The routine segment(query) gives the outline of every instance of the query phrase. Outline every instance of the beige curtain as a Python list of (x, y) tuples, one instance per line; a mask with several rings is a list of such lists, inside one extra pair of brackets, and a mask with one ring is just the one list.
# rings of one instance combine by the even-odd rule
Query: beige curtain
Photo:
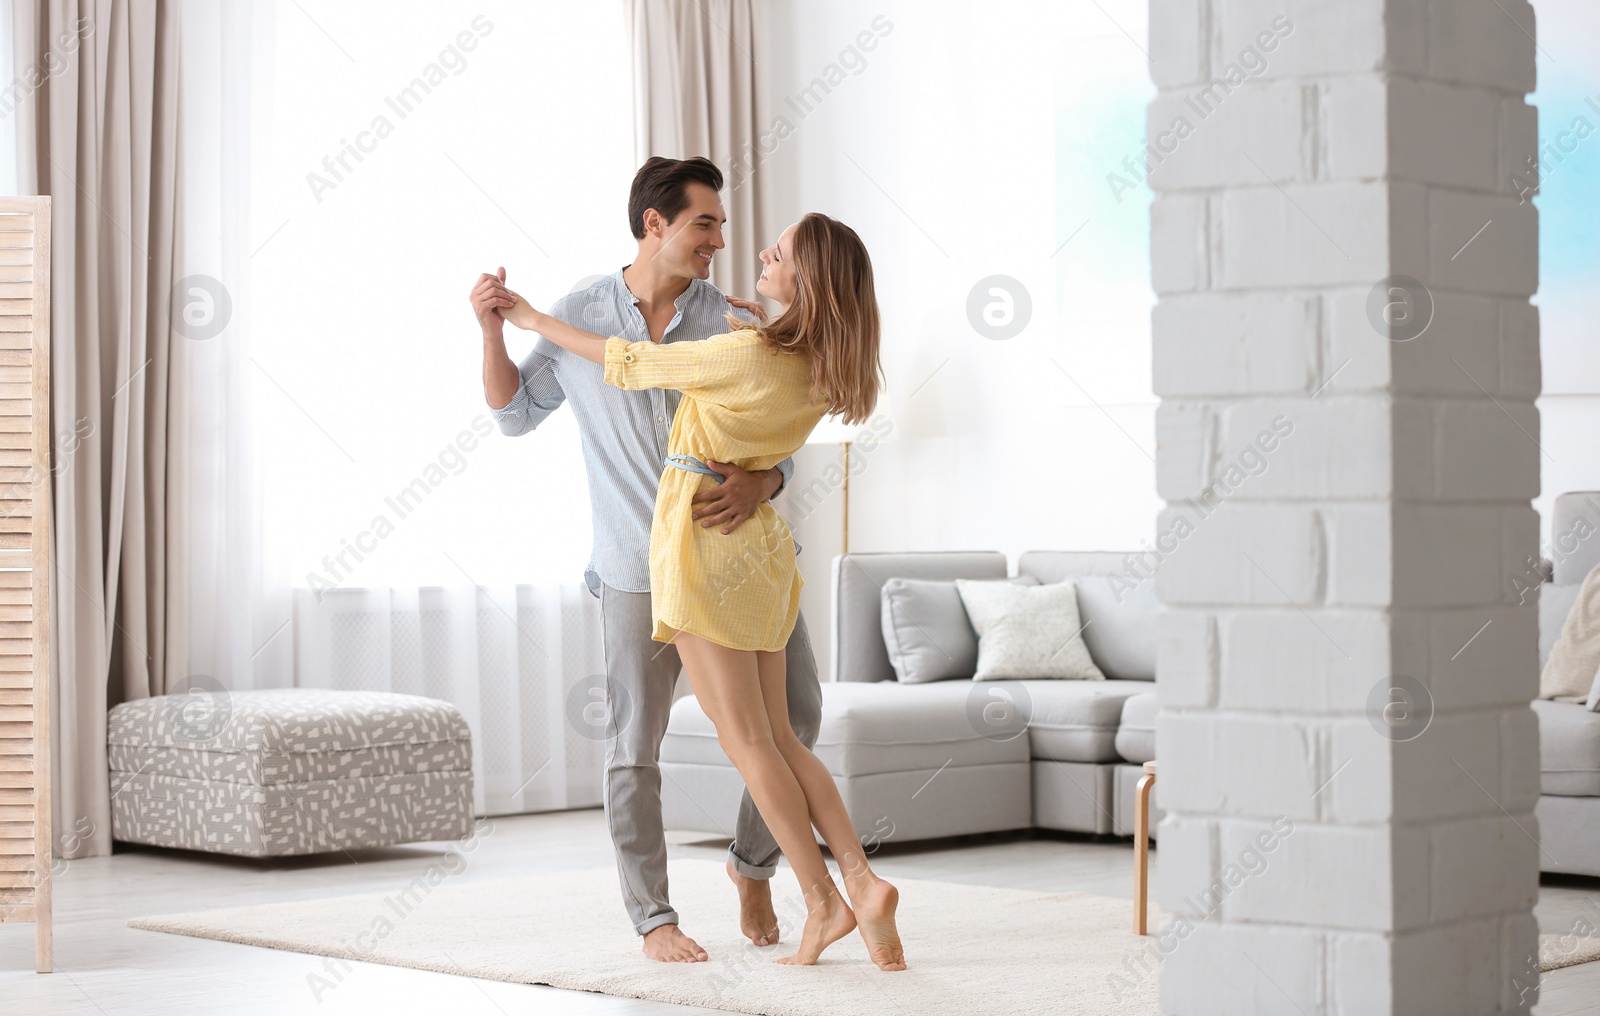
[(19, 190), (53, 196), (52, 383), (55, 554), (52, 681), (55, 706), (55, 828), (74, 833), (56, 846), (64, 858), (110, 853), (110, 802), (105, 745), (107, 709), (120, 701), (165, 693), (182, 680), (168, 656), (166, 581), (169, 376), (177, 223), (178, 7), (161, 0), (13, 0), (15, 68), (24, 85), (17, 112)]
[(722, 168), (726, 179), (722, 196), (729, 222), (725, 232), (727, 247), (714, 262), (712, 281), (724, 292), (754, 300), (759, 250), (772, 241), (761, 213), (762, 162), (772, 144), (770, 120), (765, 86), (757, 67), (763, 43), (752, 0), (625, 0), (625, 15), (634, 68), (634, 113), (638, 162), (655, 155), (676, 158), (705, 156)]

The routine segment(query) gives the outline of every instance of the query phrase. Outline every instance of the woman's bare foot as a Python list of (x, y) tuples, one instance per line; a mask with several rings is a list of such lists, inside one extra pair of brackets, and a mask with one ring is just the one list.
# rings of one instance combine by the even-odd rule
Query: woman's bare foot
[(740, 898), (740, 921), (742, 933), (760, 948), (779, 943), (779, 926), (772, 903), (769, 880), (752, 878), (739, 873), (730, 861), (725, 863), (725, 869), (738, 890)]
[(851, 900), (862, 937), (866, 944), (872, 961), (881, 969), (887, 971), (898, 971), (907, 969), (895, 921), (895, 915), (898, 903), (898, 892), (894, 885), (874, 876), (852, 887)]
[(680, 931), (676, 924), (666, 924), (653, 929), (643, 936), (643, 951), (647, 957), (660, 962), (706, 962), (709, 956), (696, 942)]
[(857, 926), (855, 916), (835, 886), (830, 882), (807, 896), (808, 913), (799, 950), (794, 954), (776, 959), (778, 963), (790, 965), (814, 965), (825, 948), (846, 935)]

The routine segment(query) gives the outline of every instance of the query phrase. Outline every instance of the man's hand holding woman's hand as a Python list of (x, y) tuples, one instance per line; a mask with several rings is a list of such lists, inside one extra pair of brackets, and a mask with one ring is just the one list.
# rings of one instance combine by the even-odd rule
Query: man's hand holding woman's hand
[(482, 273), (468, 296), (477, 319), (486, 337), (497, 338), (502, 335), (504, 319), (500, 312), (501, 305), (510, 306), (514, 301), (509, 301), (508, 291), (504, 289), (505, 269), (500, 267), (497, 274)]
[(538, 331), (541, 314), (516, 293), (505, 286), (505, 268), (500, 267), (497, 274), (482, 274), (471, 295), (471, 300), (476, 316), (486, 333), (498, 332), (500, 328), (499, 322), (504, 321), (526, 330)]

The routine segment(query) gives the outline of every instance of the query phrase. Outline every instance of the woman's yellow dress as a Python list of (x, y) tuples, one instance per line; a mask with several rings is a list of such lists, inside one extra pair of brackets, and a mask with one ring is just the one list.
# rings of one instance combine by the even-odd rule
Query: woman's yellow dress
[[(789, 529), (770, 503), (762, 503), (751, 517), (727, 536), (719, 526), (703, 527), (692, 518), (694, 495), (720, 481), (707, 474), (664, 465), (653, 518), (650, 549), (653, 639), (669, 643), (681, 630), (738, 650), (782, 651), (797, 619), (803, 580), (796, 566), (794, 541)], [(729, 462), (749, 471), (769, 469), (799, 449), (828, 408), (811, 398), (810, 354), (779, 352), (754, 331), (740, 331), (706, 339), (661, 344), (610, 337), (605, 348), (604, 381), (625, 389), (668, 388), (682, 392), (669, 438), (669, 455), (688, 455), (702, 462)]]

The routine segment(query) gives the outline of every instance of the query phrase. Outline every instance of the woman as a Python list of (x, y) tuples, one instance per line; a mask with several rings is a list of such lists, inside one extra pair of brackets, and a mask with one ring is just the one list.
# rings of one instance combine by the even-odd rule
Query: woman
[[(719, 478), (704, 462), (732, 462), (747, 470), (769, 469), (798, 449), (825, 413), (858, 423), (873, 411), (879, 386), (879, 326), (870, 259), (853, 229), (816, 212), (791, 225), (761, 256), (764, 268), (756, 289), (782, 307), (776, 319), (755, 325), (730, 320), (736, 331), (704, 340), (662, 344), (608, 338), (553, 320), (504, 287), (493, 303), (505, 319), (605, 367), (605, 381), (629, 389), (665, 387), (681, 391), (655, 508), (650, 556), (654, 640), (675, 643), (692, 687), (800, 883), (809, 910), (798, 952), (777, 962), (813, 965), (826, 947), (859, 926), (875, 965), (887, 971), (907, 968), (894, 922), (898, 891), (873, 873), (830, 773), (795, 735), (788, 719), (783, 651), (797, 617), (801, 587), (792, 535), (768, 504), (728, 536), (693, 524), (691, 498)], [(811, 831), (813, 822), (841, 867), (850, 904), (841, 898)]]

